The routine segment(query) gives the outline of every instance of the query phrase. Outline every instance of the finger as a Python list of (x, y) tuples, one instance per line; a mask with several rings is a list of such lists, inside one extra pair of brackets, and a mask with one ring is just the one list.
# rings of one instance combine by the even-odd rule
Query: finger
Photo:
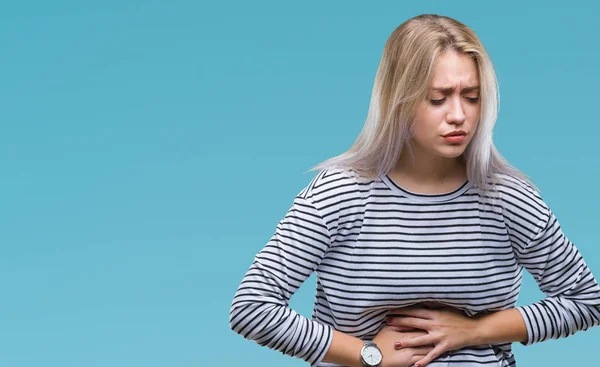
[(387, 324), (391, 326), (407, 327), (420, 329), (424, 330), (428, 330), (429, 325), (429, 321), (421, 318), (411, 317), (395, 317), (387, 320)]
[(392, 330), (393, 330), (397, 332), (412, 332), (417, 331), (420, 329), (411, 328), (413, 327), (399, 326), (387, 326)]
[(440, 345), (438, 345), (423, 358), (415, 363), (414, 364), (415, 367), (423, 367), (430, 363), (432, 361), (439, 356), (444, 352), (444, 348)]
[(432, 319), (434, 316), (434, 310), (416, 307), (408, 307), (406, 308), (394, 309), (386, 316), (389, 318), (393, 318), (397, 317), (408, 316), (425, 319)]
[(442, 309), (450, 307), (441, 303), (435, 302), (424, 302), (422, 303), (425, 308), (432, 309)]
[(396, 341), (403, 341), (412, 339), (418, 337), (430, 335), (427, 332), (423, 331), (413, 331), (411, 332), (406, 332), (398, 333), (398, 336)]
[(402, 348), (402, 349), (407, 351), (411, 354), (413, 355), (417, 355), (421, 356), (422, 359), (434, 349), (434, 346), (422, 346), (424, 347), (410, 348)]
[(413, 348), (426, 346), (435, 345), (436, 338), (428, 334), (427, 335), (419, 336), (414, 338), (403, 340), (395, 341), (394, 345), (396, 349), (407, 348)]
[(392, 309), (388, 312), (391, 314), (398, 314), (403, 312), (404, 311), (412, 310), (417, 309), (422, 309), (426, 308), (424, 307), (420, 304), (417, 304), (413, 305), (404, 307), (400, 307), (393, 309)]
[[(424, 355), (415, 355), (411, 357), (410, 360), (409, 360), (412, 366), (417, 366), (417, 363), (425, 357), (427, 357)], [(424, 367), (424, 366), (425, 365), (421, 366)]]
[(410, 362), (413, 366), (427, 355), (415, 355), (410, 358)]

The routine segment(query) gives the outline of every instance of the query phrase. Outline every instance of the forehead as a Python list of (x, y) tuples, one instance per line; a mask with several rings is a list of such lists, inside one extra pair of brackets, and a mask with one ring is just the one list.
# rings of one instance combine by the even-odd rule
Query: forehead
[(439, 56), (434, 65), (432, 73), (431, 88), (470, 87), (479, 85), (479, 80), (477, 66), (474, 59), (470, 56), (466, 54), (457, 52), (453, 50), (448, 50)]

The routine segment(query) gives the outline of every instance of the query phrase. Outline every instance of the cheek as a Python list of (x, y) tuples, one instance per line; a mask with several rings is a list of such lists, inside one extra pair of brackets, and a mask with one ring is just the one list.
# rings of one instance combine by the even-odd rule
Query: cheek
[(434, 124), (430, 123), (429, 124), (424, 121), (420, 121), (419, 123), (415, 123), (412, 130), (412, 140), (422, 146), (430, 146), (435, 143), (435, 139), (436, 139), (438, 135), (437, 133), (439, 126)]
[(471, 107), (469, 110), (468, 108), (469, 114), (468, 118), (472, 121), (476, 121), (473, 124), (474, 126), (477, 125), (477, 122), (479, 119), (480, 114), (481, 110), (481, 106), (479, 105), (475, 106), (471, 106)]
[(415, 122), (413, 129), (414, 134), (415, 138), (425, 139), (429, 139), (434, 136), (437, 136), (441, 125), (444, 120), (444, 114), (437, 110), (430, 110), (421, 114), (420, 119)]

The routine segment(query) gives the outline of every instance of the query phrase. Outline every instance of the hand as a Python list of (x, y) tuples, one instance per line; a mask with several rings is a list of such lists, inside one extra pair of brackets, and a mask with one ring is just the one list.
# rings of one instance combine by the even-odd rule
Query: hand
[(424, 358), (430, 353), (433, 348), (433, 345), (427, 346), (422, 345), (415, 347), (408, 347), (398, 350), (394, 347), (396, 342), (401, 341), (401, 342), (427, 335), (427, 333), (423, 331), (418, 331), (402, 332), (394, 330), (393, 327), (385, 326), (376, 336), (373, 340), (381, 350), (383, 357), (381, 367), (407, 367)]
[(426, 331), (426, 334), (408, 339), (398, 340), (395, 344), (396, 349), (411, 348), (434, 345), (434, 348), (428, 352), (426, 356), (415, 363), (415, 367), (423, 367), (445, 352), (460, 349), (466, 346), (474, 345), (474, 332), (477, 326), (477, 320), (468, 317), (458, 310), (451, 308), (430, 309), (409, 307), (392, 310), (389, 314), (398, 315), (388, 318), (388, 323), (394, 331), (409, 328), (414, 328)]

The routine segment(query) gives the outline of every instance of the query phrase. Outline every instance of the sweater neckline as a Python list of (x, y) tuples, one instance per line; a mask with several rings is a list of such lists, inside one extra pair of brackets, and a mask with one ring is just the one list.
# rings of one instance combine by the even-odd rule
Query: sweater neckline
[(466, 180), (461, 186), (454, 190), (450, 192), (438, 194), (428, 194), (416, 193), (408, 190), (402, 187), (390, 178), (388, 174), (384, 174), (381, 178), (388, 188), (394, 192), (415, 201), (426, 202), (442, 202), (451, 200), (457, 198), (463, 194), (472, 186), (470, 181)]

